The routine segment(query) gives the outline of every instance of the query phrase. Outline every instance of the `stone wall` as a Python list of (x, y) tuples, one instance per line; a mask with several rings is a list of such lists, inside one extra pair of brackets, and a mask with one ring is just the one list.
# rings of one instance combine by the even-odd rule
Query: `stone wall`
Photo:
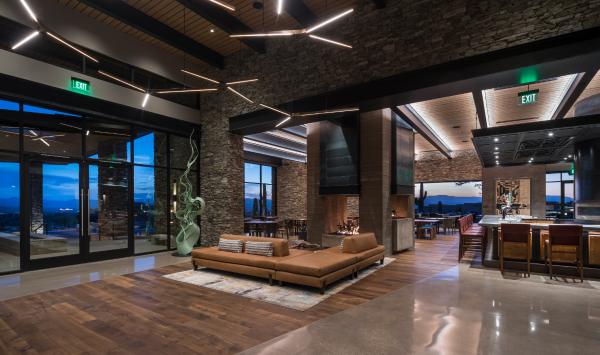
[(464, 150), (462, 151), (456, 151), (452, 153), (452, 159), (447, 158), (439, 152), (435, 151), (422, 152), (415, 157), (415, 183), (424, 182), (464, 181), (478, 181), (482, 179), (482, 166), (475, 150)]
[[(446, 62), (576, 31), (600, 25), (600, 0), (572, 0), (566, 1), (544, 0), (528, 2), (504, 2), (463, 0), (445, 1), (412, 1), (406, 0), (388, 1), (386, 8), (377, 10), (372, 0), (356, 0), (355, 13), (323, 31), (321, 35), (353, 44), (354, 49), (348, 50), (302, 37), (267, 39), (267, 53), (258, 54), (246, 48), (226, 58), (226, 70), (219, 71), (207, 66), (204, 71), (205, 75), (227, 80), (254, 77), (260, 78), (259, 82), (239, 87), (241, 92), (257, 102), (273, 105), (349, 85), (364, 82)], [(221, 91), (214, 94), (201, 96), (203, 114), (199, 122), (203, 124), (201, 161), (202, 181), (201, 194), (207, 201), (207, 210), (202, 219), (203, 244), (215, 241), (220, 232), (236, 233), (243, 231), (243, 166), (242, 139), (228, 133), (228, 119), (233, 116), (260, 109), (229, 93)], [(463, 179), (478, 179), (474, 174)]]
[(360, 216), (359, 211), (359, 207), (360, 197), (358, 196), (348, 196), (347, 199), (347, 213), (348, 217), (358, 217)]
[(305, 163), (283, 160), (282, 165), (277, 168), (277, 214), (280, 219), (306, 219), (307, 211), (307, 167)]

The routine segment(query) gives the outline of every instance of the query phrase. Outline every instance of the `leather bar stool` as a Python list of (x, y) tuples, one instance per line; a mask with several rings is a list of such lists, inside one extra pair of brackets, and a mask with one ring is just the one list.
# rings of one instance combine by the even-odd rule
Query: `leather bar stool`
[(546, 252), (548, 257), (550, 278), (553, 279), (553, 259), (554, 247), (572, 247), (575, 249), (574, 253), (562, 250), (559, 252), (569, 254), (574, 254), (575, 259), (574, 263), (578, 269), (581, 282), (583, 282), (583, 228), (581, 225), (553, 224), (549, 226), (549, 234)]
[[(527, 260), (527, 276), (530, 277), (532, 249), (532, 245), (531, 228), (530, 224), (509, 224), (505, 223), (500, 225), (500, 233), (498, 241), (499, 247), (500, 270), (503, 275), (504, 271), (504, 265), (505, 247), (509, 245), (513, 247), (521, 248), (526, 250), (526, 257), (522, 259)], [(512, 260), (514, 257), (510, 256)]]

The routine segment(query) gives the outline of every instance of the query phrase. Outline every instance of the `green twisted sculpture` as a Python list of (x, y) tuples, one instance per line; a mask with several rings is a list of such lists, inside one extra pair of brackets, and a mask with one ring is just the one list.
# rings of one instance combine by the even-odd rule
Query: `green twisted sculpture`
[(180, 230), (176, 237), (177, 250), (179, 255), (189, 255), (200, 237), (200, 229), (196, 222), (196, 217), (202, 213), (205, 207), (205, 201), (200, 197), (193, 197), (193, 191), (192, 184), (189, 178), (191, 170), (198, 158), (199, 154), (196, 142), (193, 138), (194, 132), (193, 130), (190, 136), (191, 155), (187, 163), (187, 167), (184, 173), (179, 177), (180, 190), (181, 192), (178, 197), (181, 208), (175, 212), (175, 217), (179, 220)]

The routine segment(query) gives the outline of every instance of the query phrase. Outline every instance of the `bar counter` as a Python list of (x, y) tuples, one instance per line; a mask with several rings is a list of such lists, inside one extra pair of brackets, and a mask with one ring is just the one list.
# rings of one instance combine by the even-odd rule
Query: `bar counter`
[[(532, 235), (532, 263), (537, 263), (544, 267), (545, 244), (544, 242), (548, 237), (548, 231), (549, 225), (555, 222), (541, 218), (536, 218), (531, 216), (517, 215), (507, 216), (505, 220), (499, 215), (486, 215), (480, 220), (479, 225), (487, 228), (488, 247), (486, 253), (486, 257), (483, 264), (490, 267), (496, 267), (498, 264), (498, 237), (501, 224), (510, 223), (526, 223), (531, 225)], [(583, 262), (584, 268), (588, 270), (585, 275), (600, 277), (600, 224), (582, 224), (584, 232), (583, 235)], [(505, 251), (505, 258), (521, 259), (524, 255), (522, 249), (515, 247), (512, 251), (509, 246)], [(565, 249), (562, 256), (560, 250), (555, 250), (555, 260), (560, 261), (564, 257), (566, 262), (570, 256), (569, 250)], [(539, 272), (542, 268), (537, 268)]]

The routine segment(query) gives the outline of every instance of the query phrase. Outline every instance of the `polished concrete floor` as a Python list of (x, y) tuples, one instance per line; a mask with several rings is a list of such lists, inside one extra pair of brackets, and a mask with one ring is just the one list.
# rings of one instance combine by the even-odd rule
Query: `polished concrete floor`
[(154, 254), (81, 264), (27, 272), (16, 274), (0, 276), (0, 301), (46, 291), (53, 290), (130, 273), (148, 270), (178, 263), (189, 262), (189, 257), (173, 257), (171, 251)]
[(600, 290), (593, 288), (585, 288), (534, 282), (501, 276), (497, 270), (474, 269), (462, 264), (423, 281), (412, 284), (369, 302), (308, 325), (243, 352), (245, 354), (442, 354), (600, 354)]

